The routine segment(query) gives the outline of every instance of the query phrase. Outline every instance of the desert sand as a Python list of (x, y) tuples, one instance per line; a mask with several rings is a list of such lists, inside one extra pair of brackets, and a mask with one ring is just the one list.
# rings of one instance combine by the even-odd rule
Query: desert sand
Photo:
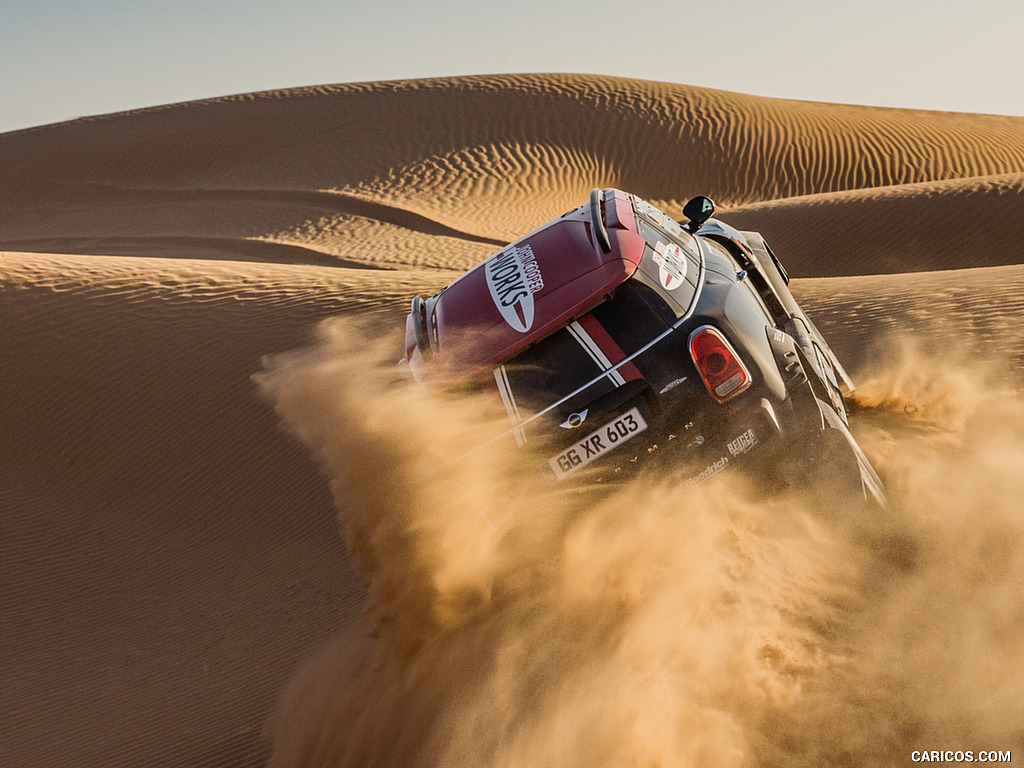
[[(13, 766), (726, 765), (909, 765), (912, 749), (1024, 750), (1024, 508), (1024, 322), (1024, 119), (779, 100), (663, 83), (574, 75), (519, 75), (340, 85), (243, 95), (83, 119), (0, 135), (0, 746), (0, 763)], [(693, 194), (712, 195), (725, 222), (762, 232), (790, 270), (796, 294), (859, 382), (854, 427), (894, 498), (888, 515), (830, 527), (804, 508), (727, 489), (682, 515), (654, 488), (571, 517), (554, 508), (525, 535), (509, 504), (492, 509), (514, 476), (477, 462), (419, 481), (417, 455), (445, 456), (442, 422), (458, 440), (472, 433), (472, 409), (448, 414), (389, 387), (372, 363), (401, 355), (398, 337), (411, 295), (431, 293), (509, 240), (582, 202), (593, 186), (615, 186), (645, 196), (676, 215)]]

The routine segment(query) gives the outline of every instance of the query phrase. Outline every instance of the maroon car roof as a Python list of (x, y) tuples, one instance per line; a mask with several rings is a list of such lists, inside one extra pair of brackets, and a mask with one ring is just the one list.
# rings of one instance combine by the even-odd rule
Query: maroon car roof
[(446, 379), (467, 377), (503, 361), (590, 308), (634, 273), (643, 255), (644, 239), (638, 234), (631, 201), (623, 191), (608, 189), (602, 191), (603, 215), (611, 248), (606, 254), (594, 236), (590, 205), (584, 205), (520, 238), (463, 275), (427, 302), (428, 325), (434, 354), (430, 367)]

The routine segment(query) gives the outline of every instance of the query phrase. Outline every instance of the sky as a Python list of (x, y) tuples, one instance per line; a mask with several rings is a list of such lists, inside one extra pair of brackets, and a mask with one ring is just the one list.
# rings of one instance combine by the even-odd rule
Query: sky
[(446, 0), (413, 4), (396, 0), (275, 0), (0, 0), (0, 132), (99, 114), (253, 91), (334, 83), (513, 72), (576, 72), (658, 80), (774, 97), (894, 107), (1024, 115), (1024, 4), (1016, 0), (816, 0), (684, 0), (643, 2), (536, 0), (499, 3)]

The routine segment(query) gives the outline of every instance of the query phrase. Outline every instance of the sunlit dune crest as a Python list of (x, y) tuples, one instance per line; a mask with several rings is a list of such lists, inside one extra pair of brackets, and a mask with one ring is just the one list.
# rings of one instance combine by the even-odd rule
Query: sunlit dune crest
[[(1024, 402), (1019, 391), (1024, 360), (1024, 261), (1018, 241), (1024, 172), (1024, 118), (872, 108), (763, 98), (674, 84), (578, 75), (511, 75), (329, 86), (262, 93), (96, 117), (0, 135), (0, 409), (0, 584), (0, 744), (10, 765), (399, 766), (562, 765), (793, 766), (902, 764), (921, 749), (1024, 750), (1022, 652)], [(595, 501), (526, 491), (522, 465), (477, 444), (489, 417), (479, 402), (445, 399), (395, 383), (401, 326), (412, 294), (430, 294), (508, 241), (581, 203), (594, 186), (615, 186), (646, 196), (677, 217), (690, 195), (712, 195), (725, 221), (763, 233), (793, 274), (793, 290), (860, 383), (851, 424), (890, 489), (889, 511), (836, 522), (799, 495), (762, 496), (726, 475), (682, 498), (657, 482), (631, 483)]]

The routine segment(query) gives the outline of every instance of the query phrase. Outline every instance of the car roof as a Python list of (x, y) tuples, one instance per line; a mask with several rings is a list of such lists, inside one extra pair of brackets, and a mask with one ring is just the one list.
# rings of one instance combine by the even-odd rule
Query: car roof
[[(595, 221), (591, 204), (584, 204), (518, 239), (473, 268), (426, 302), (427, 325), (435, 360), (431, 362), (432, 374), (459, 380), (495, 366), (591, 308), (634, 273), (644, 254), (644, 240), (638, 233), (631, 200), (625, 192), (607, 188), (594, 196), (593, 205), (600, 205), (600, 222)], [(597, 224), (601, 224), (607, 233), (607, 252), (601, 245)]]

